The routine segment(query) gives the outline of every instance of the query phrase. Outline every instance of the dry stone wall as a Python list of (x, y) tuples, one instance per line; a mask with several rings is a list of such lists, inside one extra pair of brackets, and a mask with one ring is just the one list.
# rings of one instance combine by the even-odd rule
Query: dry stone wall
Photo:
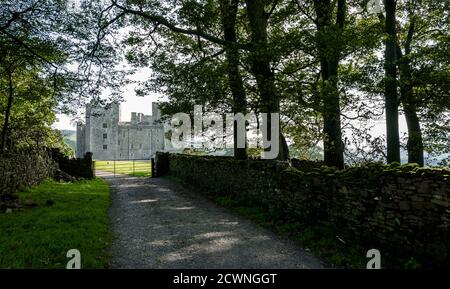
[[(410, 166), (371, 164), (339, 171), (323, 166), (319, 168), (309, 165), (303, 170), (298, 164), (295, 169), (287, 163), (272, 161), (237, 161), (231, 158), (204, 157), (172, 154), (158, 154), (156, 161), (157, 175), (170, 174), (211, 194), (231, 197), (245, 203), (264, 207), (279, 219), (296, 220), (306, 224), (321, 224), (334, 227), (339, 235), (348, 242), (356, 242), (377, 248), (394, 256), (411, 256), (425, 263), (450, 265), (450, 198), (450, 169), (429, 169)], [(164, 168), (164, 172), (158, 172), (158, 168)]]
[(12, 194), (18, 190), (27, 187), (39, 184), (46, 179), (53, 176), (56, 166), (55, 162), (51, 158), (48, 153), (39, 151), (26, 151), (7, 155), (9, 154), (0, 155), (0, 195)]

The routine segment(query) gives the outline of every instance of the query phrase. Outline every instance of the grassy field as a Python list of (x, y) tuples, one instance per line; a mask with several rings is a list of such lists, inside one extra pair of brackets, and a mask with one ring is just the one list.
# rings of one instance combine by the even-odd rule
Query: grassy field
[(59, 268), (64, 269), (69, 260), (66, 256), (67, 251), (71, 249), (78, 249), (81, 254), (81, 268), (103, 268), (108, 266), (108, 255), (106, 251), (111, 241), (109, 226), (108, 208), (110, 203), (108, 186), (104, 181), (97, 179), (89, 181), (82, 181), (74, 183), (58, 183), (49, 181), (23, 192), (19, 193), (19, 197), (23, 200), (31, 200), (36, 203), (37, 207), (24, 209), (24, 211), (15, 211), (11, 213), (0, 214), (0, 268)]
[(114, 172), (114, 170), (116, 174), (121, 174), (132, 175), (140, 177), (147, 177), (151, 176), (151, 165), (150, 161), (135, 161), (133, 165), (133, 161), (95, 161), (95, 166), (96, 170), (110, 172)]

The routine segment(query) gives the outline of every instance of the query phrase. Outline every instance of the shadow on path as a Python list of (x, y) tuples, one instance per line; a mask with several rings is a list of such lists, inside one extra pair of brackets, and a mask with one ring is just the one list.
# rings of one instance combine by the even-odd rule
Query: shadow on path
[(112, 190), (110, 216), (113, 234), (116, 238), (113, 243), (111, 268), (175, 268), (180, 269), (253, 268), (257, 269), (302, 268), (322, 268), (321, 262), (312, 255), (288, 240), (281, 238), (243, 218), (215, 205), (210, 201), (189, 191), (167, 179), (155, 178), (141, 178), (106, 175), (102, 177), (110, 184)]

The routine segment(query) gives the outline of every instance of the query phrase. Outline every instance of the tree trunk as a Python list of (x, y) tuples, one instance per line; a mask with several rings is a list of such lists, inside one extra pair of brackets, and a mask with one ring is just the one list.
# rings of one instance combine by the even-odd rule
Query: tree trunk
[(9, 126), (9, 122), (10, 114), (12, 107), (13, 103), (14, 91), (12, 75), (12, 71), (8, 71), (8, 97), (7, 106), (5, 112), (5, 118), (4, 123), (2, 129), (1, 141), (0, 150), (2, 152), (4, 152), (6, 148), (7, 134), (7, 133)]
[(408, 130), (408, 140), (407, 144), (408, 156), (408, 163), (416, 163), (423, 167), (424, 163), (423, 146), (423, 141), (421, 129), (419, 119), (417, 113), (417, 107), (409, 100), (403, 102), (404, 109)]
[[(270, 130), (271, 124), (271, 113), (280, 113), (280, 109), (279, 105), (280, 99), (275, 83), (275, 79), (274, 72), (272, 71), (270, 62), (272, 59), (268, 46), (267, 37), (267, 29), (269, 14), (264, 10), (266, 1), (262, 0), (246, 0), (246, 7), (250, 25), (252, 45), (252, 49), (250, 57), (252, 73), (256, 79), (257, 84), (261, 99), (261, 113), (268, 113), (267, 122), (267, 132), (262, 132), (267, 134), (267, 139), (271, 139), (271, 134)], [(287, 149), (287, 145), (280, 128), (278, 160), (287, 160), (289, 157), (289, 153)]]
[(317, 17), (316, 21), (318, 33), (317, 43), (321, 67), (322, 85), (323, 114), (324, 130), (324, 161), (326, 165), (333, 166), (340, 168), (344, 167), (343, 149), (341, 125), (340, 112), (341, 114), (340, 103), (340, 99), (337, 82), (338, 80), (338, 69), (342, 45), (339, 40), (345, 22), (346, 12), (346, 0), (338, 0), (337, 5), (338, 5), (335, 28), (336, 28), (334, 42), (330, 45), (328, 37), (324, 37), (324, 33), (329, 33), (332, 26), (332, 16), (333, 6), (330, 0), (315, 0), (314, 5)]
[[(235, 46), (226, 45), (225, 49), (227, 64), (228, 81), (233, 98), (233, 114), (241, 113), (246, 116), (247, 106), (246, 95), (241, 74), (239, 68), (239, 49)], [(239, 1), (237, 0), (225, 0), (220, 1), (221, 9), (221, 15), (225, 41), (232, 43), (236, 43), (237, 39), (236, 32), (236, 19)], [(235, 159), (244, 160), (248, 158), (247, 152), (247, 148), (237, 148), (238, 141), (237, 132), (238, 134), (237, 122), (234, 122), (234, 130), (233, 134), (234, 138), (234, 155)]]
[(385, 43), (386, 47), (385, 54), (385, 98), (386, 120), (387, 148), (387, 163), (400, 162), (400, 144), (399, 137), (398, 114), (399, 99), (397, 93), (397, 72), (396, 63), (397, 59), (396, 46), (396, 0), (385, 0), (386, 17), (385, 21), (386, 31), (388, 38)]
[(408, 163), (416, 163), (422, 166), (424, 165), (423, 146), (423, 141), (419, 118), (417, 112), (417, 102), (414, 94), (411, 69), (411, 65), (409, 57), (411, 50), (411, 44), (415, 28), (415, 22), (412, 18), (408, 31), (408, 35), (405, 44), (405, 51), (404, 55), (397, 44), (397, 55), (399, 58), (398, 64), (400, 77), (400, 89), (405, 116), (408, 130), (408, 140), (407, 144), (408, 156)]

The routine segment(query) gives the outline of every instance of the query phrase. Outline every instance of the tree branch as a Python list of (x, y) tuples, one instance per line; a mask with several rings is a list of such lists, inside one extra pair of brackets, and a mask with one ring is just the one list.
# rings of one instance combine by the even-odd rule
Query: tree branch
[(7, 29), (11, 26), (13, 22), (19, 19), (20, 19), (19, 15), (25, 14), (35, 9), (35, 8), (40, 1), (41, 3), (41, 0), (38, 0), (25, 9), (21, 11), (17, 12), (11, 12), (11, 18), (7, 21), (5, 25), (1, 26), (0, 27), (0, 31), (3, 31)]
[(2, 33), (6, 35), (13, 40), (18, 44), (24, 48), (30, 53), (41, 61), (48, 64), (54, 68), (56, 69), (57, 67), (54, 63), (50, 61), (35, 51), (27, 44), (11, 33), (5, 30), (2, 31)]
[(273, 13), (275, 11), (276, 7), (278, 4), (279, 0), (274, 0), (272, 4), (271, 10), (268, 12), (266, 16), (268, 17), (266, 18), (270, 18), (270, 17)]
[(141, 11), (130, 9), (126, 7), (119, 5), (115, 0), (111, 0), (113, 5), (123, 11), (123, 13), (138, 16), (148, 20), (157, 24), (160, 24), (166, 27), (170, 30), (177, 33), (182, 33), (182, 34), (198, 36), (209, 41), (220, 45), (227, 46), (236, 46), (240, 49), (251, 50), (252, 44), (243, 44), (232, 42), (225, 41), (224, 39), (208, 34), (200, 30), (196, 29), (189, 29), (181, 28), (168, 21), (168, 20), (161, 16), (148, 13)]

